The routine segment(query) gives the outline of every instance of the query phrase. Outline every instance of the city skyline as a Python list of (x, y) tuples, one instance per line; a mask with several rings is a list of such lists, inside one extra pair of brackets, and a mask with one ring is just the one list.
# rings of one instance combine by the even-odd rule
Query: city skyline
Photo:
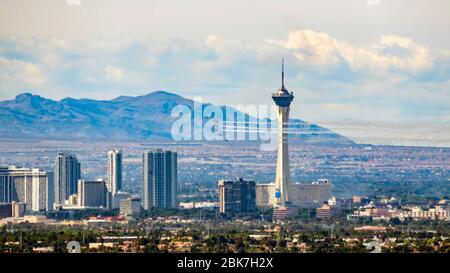
[[(335, 270), (339, 267), (362, 269), (387, 257), (404, 272), (406, 266), (447, 264), (450, 251), (450, 40), (450, 0), (241, 0), (0, 0), (0, 257), (5, 265), (42, 265), (45, 271), (56, 259), (67, 265), (85, 265), (84, 258), (94, 259), (98, 271), (129, 269), (141, 263), (143, 268), (159, 266), (171, 272), (277, 271), (286, 273), (308, 265)], [(355, 259), (363, 263), (363, 267), (353, 267)], [(28, 262), (27, 255), (37, 258), (37, 262)], [(403, 253), (400, 262), (393, 253)], [(421, 261), (421, 256), (437, 260)]]

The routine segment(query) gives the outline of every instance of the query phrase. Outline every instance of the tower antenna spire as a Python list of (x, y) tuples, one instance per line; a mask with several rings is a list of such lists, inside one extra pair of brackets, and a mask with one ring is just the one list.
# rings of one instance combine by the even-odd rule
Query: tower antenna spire
[(284, 89), (284, 58), (282, 58), (282, 89)]

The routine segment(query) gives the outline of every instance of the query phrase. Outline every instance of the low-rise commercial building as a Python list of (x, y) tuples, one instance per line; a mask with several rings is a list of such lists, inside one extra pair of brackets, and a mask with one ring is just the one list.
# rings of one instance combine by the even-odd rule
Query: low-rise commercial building
[(133, 218), (139, 216), (141, 212), (141, 199), (138, 197), (131, 197), (126, 199), (122, 199), (120, 202), (120, 215)]
[(331, 218), (339, 214), (340, 210), (335, 206), (331, 206), (327, 204), (324, 204), (320, 207), (316, 208), (316, 217), (319, 218)]

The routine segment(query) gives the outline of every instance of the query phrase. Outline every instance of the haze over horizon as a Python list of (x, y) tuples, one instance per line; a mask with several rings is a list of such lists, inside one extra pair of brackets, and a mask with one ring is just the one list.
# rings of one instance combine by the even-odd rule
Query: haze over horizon
[[(331, 130), (360, 144), (388, 145), (405, 146), (440, 147), (450, 147), (447, 130), (450, 130), (449, 126), (443, 126), (439, 124), (431, 123), (424, 124), (410, 123), (386, 122), (371, 122), (356, 120), (344, 120), (342, 121), (323, 121), (317, 125), (324, 127)], [(9, 108), (7, 103), (5, 109), (1, 107), (2, 102), (23, 103), (25, 104), (14, 110), (14, 108), (6, 111), (10, 113), (18, 110), (20, 111), (16, 113), (20, 116), (19, 112), (23, 112), (27, 107), (32, 106), (33, 117), (37, 113), (43, 113), (50, 114), (45, 110), (40, 108), (42, 103), (48, 104), (48, 98), (43, 97), (38, 94), (26, 93), (22, 93), (12, 100), (0, 101), (0, 110), (5, 110)], [(190, 98), (181, 97), (176, 94), (161, 90), (157, 90), (140, 96), (121, 96), (108, 100), (98, 100), (97, 102), (115, 101), (120, 102), (131, 99), (141, 98), (145, 101), (149, 101), (148, 97), (154, 97), (159, 103), (168, 104), (173, 104), (174, 100), (179, 101), (183, 104), (191, 100), (199, 99), (198, 97)], [(96, 111), (95, 100), (88, 98), (82, 98), (76, 105), (86, 104), (86, 106), (90, 105), (91, 110)], [(73, 104), (75, 99), (67, 97), (57, 101), (64, 104), (68, 103)], [(305, 130), (296, 131), (298, 129), (291, 128), (294, 135), (300, 133), (305, 134)], [(239, 106), (227, 104), (221, 104), (221, 106), (227, 106), (236, 107), (245, 112), (245, 108), (240, 109)], [(28, 97), (41, 97), (37, 100), (28, 101)], [(165, 101), (161, 101), (161, 97), (166, 97), (166, 95), (172, 99)], [(152, 108), (156, 107), (155, 102), (148, 104), (148, 107)], [(153, 95), (158, 94), (166, 94), (158, 98)], [(254, 113), (246, 112), (248, 115), (256, 117)], [(209, 101), (199, 101), (208, 105)], [(81, 103), (85, 99), (90, 102)], [(170, 116), (170, 111), (165, 115)], [(49, 117), (41, 117), (47, 120)], [(319, 131), (313, 131), (317, 134)], [(432, 134), (428, 133), (432, 130)], [(330, 139), (330, 143), (334, 141)]]
[(366, 143), (450, 147), (450, 35), (450, 2), (442, 0), (426, 1), (391, 1), (381, 0), (378, 6), (367, 0), (323, 1), (243, 1), (238, 4), (231, 4), (227, 1), (149, 1), (137, 0), (130, 3), (114, 0), (82, 0), (80, 5), (68, 5), (66, 0), (0, 1), (0, 100), (10, 99), (23, 92), (29, 92), (53, 99), (74, 98), (110, 99), (122, 95), (142, 95), (155, 90), (166, 90), (188, 98), (201, 97), (206, 101), (216, 104), (261, 104), (272, 105), (270, 94), (280, 86), (280, 61), (283, 56), (286, 60), (286, 87), (296, 95), (292, 105), (292, 116), (327, 127), (352, 139)]

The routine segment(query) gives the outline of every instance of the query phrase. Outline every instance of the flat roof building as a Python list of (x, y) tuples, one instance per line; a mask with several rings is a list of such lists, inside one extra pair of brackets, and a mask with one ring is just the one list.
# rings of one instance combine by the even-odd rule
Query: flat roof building
[(105, 182), (101, 180), (95, 181), (86, 181), (80, 179), (78, 182), (78, 205), (82, 207), (101, 207), (106, 208), (106, 196), (107, 190)]
[(126, 217), (130, 217), (132, 218), (137, 217), (140, 215), (141, 211), (141, 201), (139, 197), (131, 197), (124, 199), (120, 200), (120, 215), (122, 215)]
[(66, 153), (59, 153), (55, 159), (54, 172), (54, 194), (55, 198), (54, 199), (56, 204), (63, 205), (65, 201), (69, 198), (69, 196), (78, 192), (77, 185), (78, 187), (78, 181), (81, 177), (81, 166), (76, 156), (72, 154)]
[(316, 210), (316, 217), (319, 218), (331, 218), (339, 214), (340, 210), (336, 206), (332, 206), (327, 204), (323, 204), (321, 207), (317, 207)]
[(314, 208), (319, 207), (330, 199), (331, 199), (331, 183), (325, 179), (321, 179), (316, 182), (309, 184), (301, 184), (299, 183), (295, 184), (291, 184), (291, 190), (290, 194), (292, 205), (302, 208)]
[[(331, 184), (328, 180), (324, 179), (320, 179), (319, 181), (308, 184), (302, 184), (298, 183), (294, 184), (290, 184), (289, 197), (289, 202), (285, 202), (290, 206), (308, 208), (314, 208), (319, 207), (330, 199), (331, 199)], [(272, 183), (268, 184), (256, 184), (256, 203), (258, 207), (267, 207), (272, 206), (276, 193), (275, 188), (275, 184)]]
[(116, 194), (118, 191), (122, 189), (122, 153), (118, 150), (112, 150), (108, 151), (108, 176), (107, 185), (108, 191), (112, 193), (112, 195)]
[(25, 203), (27, 211), (39, 211), (52, 210), (54, 201), (54, 193), (53, 172), (46, 172), (36, 168), (28, 168), (12, 166), (8, 167), (0, 167), (0, 202), (9, 203), (13, 201)]
[(120, 208), (120, 204), (121, 200), (127, 199), (131, 197), (131, 194), (123, 191), (118, 191), (116, 194), (112, 195), (112, 203), (111, 208), (114, 209), (118, 209)]
[(256, 192), (256, 205), (257, 207), (264, 208), (273, 207), (273, 206), (275, 199), (275, 185), (273, 184), (256, 184), (255, 188)]
[(247, 181), (241, 178), (236, 179), (238, 180), (221, 180), (218, 182), (219, 190), (220, 205), (219, 205), (221, 213), (236, 212), (250, 212), (256, 210), (256, 185), (255, 181)]
[(143, 155), (143, 185), (142, 200), (144, 209), (149, 209), (153, 207), (162, 208), (175, 208), (178, 206), (177, 197), (178, 188), (177, 179), (177, 153), (167, 150), (158, 149), (158, 150), (146, 152)]

